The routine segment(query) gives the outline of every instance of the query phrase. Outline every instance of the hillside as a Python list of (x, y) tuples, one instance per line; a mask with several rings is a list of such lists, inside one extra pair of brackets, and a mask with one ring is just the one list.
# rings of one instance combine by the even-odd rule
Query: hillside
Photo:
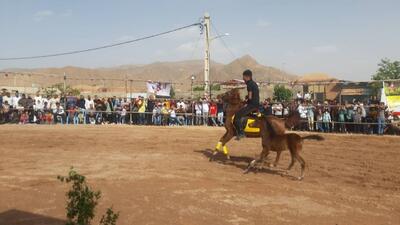
[[(138, 80), (168, 81), (183, 84), (179, 88), (185, 90), (190, 88), (191, 79), (190, 78), (192, 74), (196, 76), (195, 83), (201, 84), (204, 80), (203, 72), (204, 64), (203, 60), (189, 60), (191, 61), (169, 62), (157, 62), (145, 65), (125, 65), (116, 67), (92, 69), (70, 66), (59, 68), (21, 69), (14, 69), (11, 71), (31, 74), (29, 75), (19, 76), (16, 86), (33, 86), (43, 87), (62, 82), (64, 72), (67, 76), (68, 84), (84, 89), (103, 87), (110, 89), (125, 89), (127, 84), (122, 80), (129, 79), (136, 80), (132, 83), (132, 87), (137, 91), (144, 91), (144, 84)], [(255, 59), (248, 55), (246, 55), (225, 65), (217, 62), (211, 62), (211, 68), (210, 79), (213, 81), (224, 81), (232, 79), (240, 79), (244, 69), (252, 69), (256, 81), (281, 80), (293, 80), (297, 77), (275, 68), (259, 64)], [(14, 83), (12, 76), (0, 81), (0, 85), (9, 86)]]

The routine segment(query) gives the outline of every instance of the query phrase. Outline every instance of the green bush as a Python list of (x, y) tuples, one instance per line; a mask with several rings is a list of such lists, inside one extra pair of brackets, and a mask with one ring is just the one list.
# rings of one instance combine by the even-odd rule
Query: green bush
[[(67, 212), (67, 221), (66, 225), (90, 225), (91, 220), (95, 217), (95, 209), (101, 196), (101, 191), (94, 191), (87, 185), (85, 176), (79, 174), (71, 167), (68, 176), (57, 176), (57, 179), (68, 184), (68, 183), (72, 183), (71, 189), (66, 193), (67, 199), (67, 204), (66, 208)], [(117, 220), (119, 216), (119, 213), (114, 213), (112, 208), (108, 208), (106, 214), (107, 215), (103, 215), (100, 223), (102, 225), (115, 225)]]
[(119, 216), (119, 213), (114, 213), (113, 209), (112, 208), (108, 208), (106, 212), (106, 215), (103, 215), (100, 221), (100, 225), (116, 225), (116, 222)]

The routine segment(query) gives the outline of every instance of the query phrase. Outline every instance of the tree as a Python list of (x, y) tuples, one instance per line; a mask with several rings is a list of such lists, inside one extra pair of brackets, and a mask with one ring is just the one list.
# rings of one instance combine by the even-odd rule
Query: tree
[(174, 89), (172, 85), (170, 91), (170, 97), (171, 99), (175, 98), (175, 96), (176, 94)]
[(58, 83), (43, 89), (44, 94), (48, 96), (52, 96), (56, 94), (60, 93), (61, 95), (66, 94), (70, 94), (74, 96), (78, 96), (80, 94), (80, 90), (72, 87), (70, 85), (66, 85), (65, 89), (65, 93), (64, 92), (64, 86), (62, 83)]
[(289, 101), (292, 97), (293, 94), (291, 90), (286, 88), (284, 85), (276, 85), (274, 88), (273, 99), (276, 101), (281, 101), (279, 102), (285, 101)]
[[(381, 80), (396, 79), (400, 79), (400, 61), (395, 61), (393, 62), (389, 59), (386, 58), (381, 60), (381, 61), (378, 65), (378, 69), (376, 73), (377, 74), (372, 75), (372, 80)], [(374, 82), (369, 84), (370, 89), (372, 90), (372, 94), (374, 95), (378, 95), (382, 86), (382, 82)]]
[(393, 61), (393, 63), (390, 59), (384, 58), (386, 59), (382, 59), (380, 63), (378, 65), (378, 69), (376, 73), (372, 77), (373, 80), (381, 80), (396, 79), (400, 79), (400, 61)]

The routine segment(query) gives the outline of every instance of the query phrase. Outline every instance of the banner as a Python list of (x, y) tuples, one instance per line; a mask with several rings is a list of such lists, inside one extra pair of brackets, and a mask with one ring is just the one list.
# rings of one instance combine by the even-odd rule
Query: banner
[(396, 115), (400, 115), (400, 81), (386, 81), (388, 82), (384, 82), (384, 93), (386, 100), (386, 102), (385, 102), (388, 106), (390, 111), (394, 111), (392, 112)]
[(386, 97), (387, 101), (387, 104), (389, 108), (389, 110), (393, 111), (395, 113), (393, 114), (399, 115), (400, 113), (400, 96), (388, 96)]
[(170, 97), (171, 85), (171, 83), (154, 82), (148, 81), (146, 84), (147, 88), (147, 92), (150, 93), (154, 94), (157, 96), (159, 96)]

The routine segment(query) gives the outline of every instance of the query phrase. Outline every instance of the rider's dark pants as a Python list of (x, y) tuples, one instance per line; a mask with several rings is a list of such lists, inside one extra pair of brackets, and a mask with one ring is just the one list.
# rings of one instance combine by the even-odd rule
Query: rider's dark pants
[(241, 109), (237, 112), (235, 114), (234, 120), (233, 122), (236, 129), (236, 133), (239, 134), (243, 134), (243, 128), (241, 122), (241, 118), (247, 115), (252, 112), (256, 111), (258, 108), (258, 106), (251, 105), (247, 105), (247, 106)]

